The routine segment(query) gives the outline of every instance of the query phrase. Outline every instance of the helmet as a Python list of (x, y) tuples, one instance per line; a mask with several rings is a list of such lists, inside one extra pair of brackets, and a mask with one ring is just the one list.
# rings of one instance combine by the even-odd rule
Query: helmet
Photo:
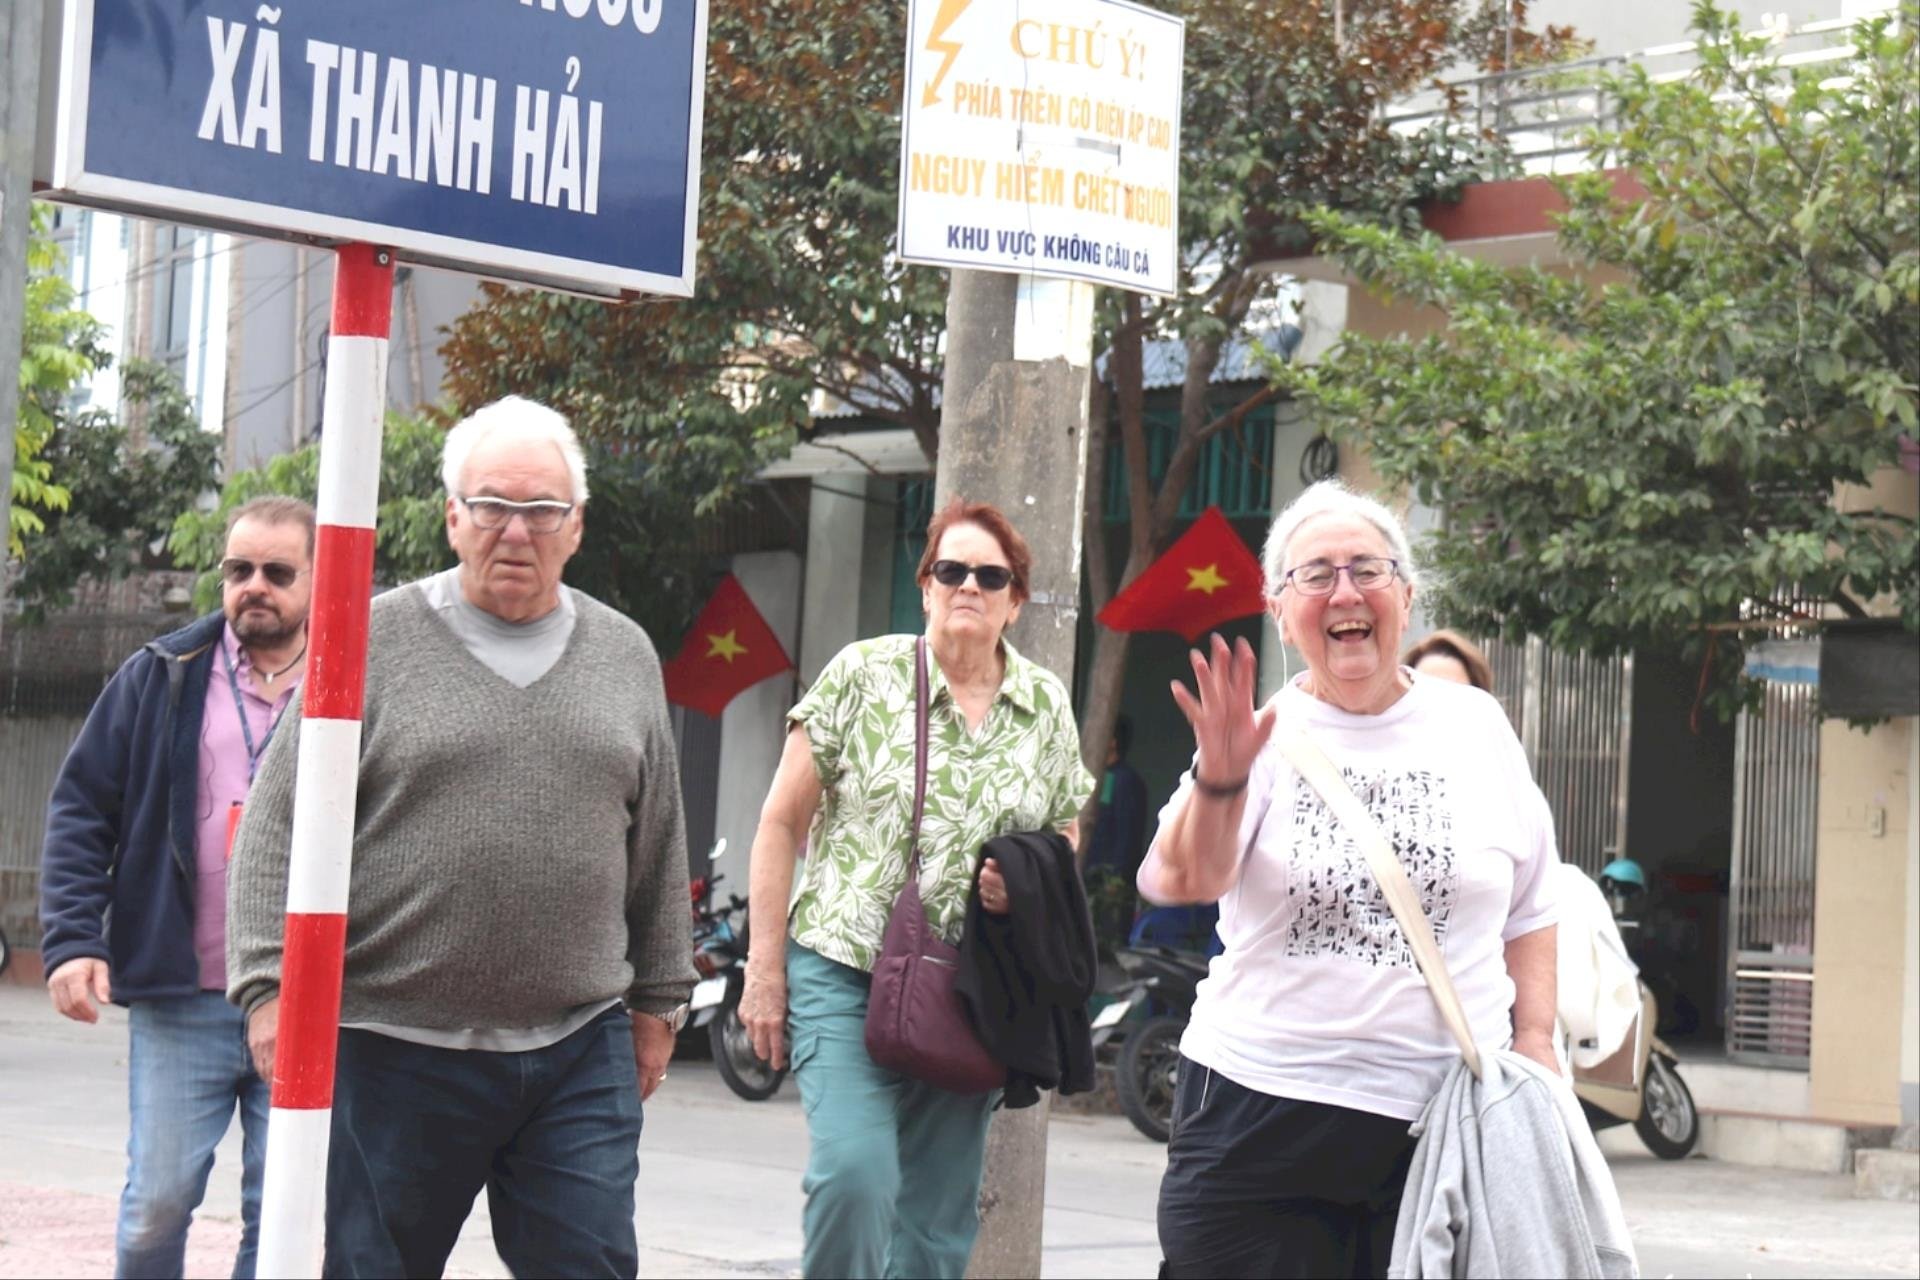
[(1624, 886), (1630, 886), (1644, 891), (1647, 887), (1644, 872), (1637, 862), (1624, 857), (1615, 859), (1599, 872), (1598, 878), (1602, 883), (1611, 882)]

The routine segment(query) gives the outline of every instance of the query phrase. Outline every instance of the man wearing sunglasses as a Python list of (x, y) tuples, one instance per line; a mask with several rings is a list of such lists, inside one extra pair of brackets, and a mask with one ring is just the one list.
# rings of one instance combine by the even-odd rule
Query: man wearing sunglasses
[(269, 1086), (253, 1068), (241, 1015), (224, 1000), (226, 877), (231, 837), (257, 765), (304, 672), (314, 530), (314, 510), (299, 499), (274, 496), (251, 500), (231, 514), (222, 566), (222, 610), (148, 644), (127, 660), (102, 693), (63, 765), (50, 800), (42, 867), (43, 953), (51, 998), (62, 1015), (87, 1024), (99, 1020), (98, 1001), (129, 1006), (129, 1170), (118, 1213), (116, 1275), (181, 1275), (189, 1221), (203, 1194), (216, 1147), (238, 1106), (244, 1132), (242, 1184), (243, 1235), (233, 1275), (254, 1275)]
[[(459, 566), (376, 598), (371, 609), (328, 1184), (326, 1276), (438, 1276), (480, 1191), (486, 1189), (495, 1244), (514, 1275), (634, 1275), (638, 1267), (634, 1195), (643, 1101), (662, 1081), (693, 984), (686, 848), (674, 743), (655, 649), (636, 623), (562, 582), (563, 568), (582, 542), (588, 477), (579, 442), (561, 414), (515, 397), (483, 408), (449, 431), (445, 446), (446, 526)], [(304, 726), (297, 706), (267, 757), (236, 848), (230, 897), (229, 996), (249, 1012), (249, 1041), (263, 1066), (274, 1060), (296, 746)]]

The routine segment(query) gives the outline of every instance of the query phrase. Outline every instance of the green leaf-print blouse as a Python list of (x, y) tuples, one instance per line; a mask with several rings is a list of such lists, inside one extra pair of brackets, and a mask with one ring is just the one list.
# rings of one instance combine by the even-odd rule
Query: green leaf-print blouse
[[(836, 655), (788, 717), (806, 727), (823, 792), (788, 925), (792, 939), (828, 958), (870, 972), (879, 950), (886, 922), (906, 876), (914, 784), (914, 635), (890, 635), (854, 643)], [(1070, 701), (1061, 680), (1002, 642), (1007, 666), (1000, 690), (977, 732), (970, 734), (937, 661), (930, 661), (929, 761), (926, 804), (921, 834), (921, 893), (932, 924), (950, 944), (959, 942), (978, 849), (987, 839), (1007, 833), (1062, 828), (1075, 817), (1095, 785), (1082, 763)]]

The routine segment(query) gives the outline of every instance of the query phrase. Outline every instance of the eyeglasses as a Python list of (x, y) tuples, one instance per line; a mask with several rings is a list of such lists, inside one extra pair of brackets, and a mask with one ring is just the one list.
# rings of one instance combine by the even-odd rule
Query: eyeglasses
[(240, 587), (251, 581), (257, 571), (263, 575), (271, 586), (282, 589), (290, 587), (304, 570), (280, 561), (257, 562), (241, 557), (226, 557), (220, 564), (219, 569), (224, 580), (229, 586)]
[(491, 497), (461, 498), (478, 529), (491, 531), (505, 528), (515, 515), (522, 516), (529, 534), (549, 534), (559, 531), (575, 504), (551, 500), (520, 502)]
[(962, 585), (971, 573), (982, 592), (996, 592), (1006, 588), (1014, 578), (1012, 570), (1004, 566), (988, 564), (974, 565), (959, 561), (942, 559), (935, 561), (931, 568), (932, 577), (944, 586), (957, 588)]
[(1296, 567), (1284, 575), (1282, 588), (1290, 584), (1303, 596), (1318, 596), (1330, 594), (1334, 589), (1340, 572), (1345, 571), (1356, 588), (1363, 591), (1377, 590), (1386, 587), (1397, 577), (1398, 562), (1393, 558), (1363, 555), (1345, 564), (1336, 565), (1325, 561), (1313, 561)]

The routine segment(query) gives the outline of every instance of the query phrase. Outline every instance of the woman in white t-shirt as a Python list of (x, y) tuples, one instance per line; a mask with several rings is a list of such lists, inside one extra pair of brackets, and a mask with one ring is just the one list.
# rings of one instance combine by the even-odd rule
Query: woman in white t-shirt
[(1210, 654), (1194, 653), (1195, 692), (1176, 682), (1172, 694), (1196, 732), (1195, 764), (1167, 805), (1137, 882), (1143, 896), (1161, 905), (1219, 900), (1223, 954), (1212, 961), (1185, 1037), (1158, 1223), (1169, 1276), (1385, 1276), (1397, 1208), (1414, 1142), (1408, 1131), (1459, 1052), (1356, 842), (1268, 742), (1278, 716), (1298, 725), (1326, 751), (1391, 839), (1432, 924), (1478, 1043), (1510, 1046), (1554, 1069), (1555, 956), (1550, 868), (1557, 862), (1550, 815), (1500, 705), (1482, 690), (1417, 675), (1397, 662), (1416, 578), (1404, 530), (1386, 508), (1331, 481), (1312, 486), (1274, 521), (1264, 553), (1269, 612), (1308, 668), (1256, 713), (1253, 650), (1213, 637)]

